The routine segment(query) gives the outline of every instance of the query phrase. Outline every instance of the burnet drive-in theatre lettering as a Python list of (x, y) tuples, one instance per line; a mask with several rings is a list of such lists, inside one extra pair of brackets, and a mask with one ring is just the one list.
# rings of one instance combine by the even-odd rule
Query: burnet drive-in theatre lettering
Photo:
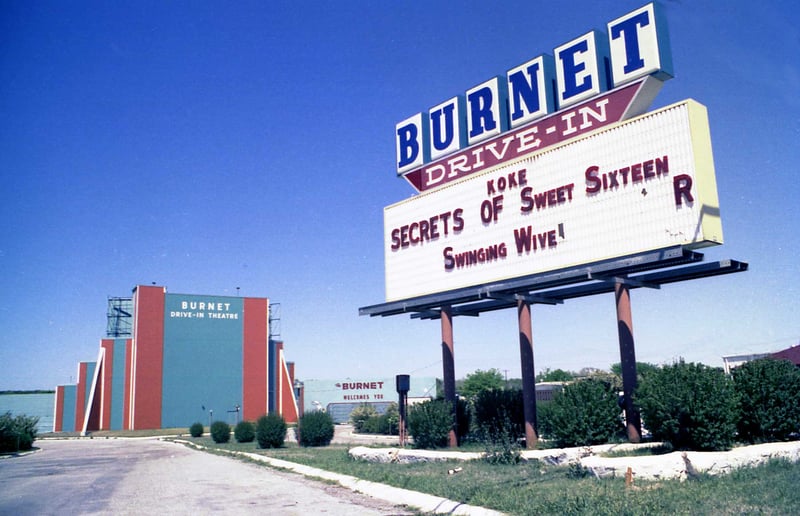
[(500, 281), (680, 245), (693, 249), (723, 242), (706, 108), (691, 100), (646, 113), (662, 82), (672, 76), (666, 29), (658, 5), (652, 3), (607, 23), (607, 35), (595, 30), (555, 48), (553, 57), (542, 55), (428, 110), (400, 122), (396, 127), (397, 170), (420, 194), (384, 209), (386, 301), (395, 301)]

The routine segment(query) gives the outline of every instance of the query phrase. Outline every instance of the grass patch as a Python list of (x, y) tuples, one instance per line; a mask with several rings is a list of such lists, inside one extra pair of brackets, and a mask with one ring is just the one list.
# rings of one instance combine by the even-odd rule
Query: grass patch
[[(349, 445), (334, 445), (318, 448), (302, 448), (291, 442), (281, 449), (262, 450), (251, 444), (230, 443), (218, 445), (206, 437), (190, 440), (207, 447), (222, 450), (247, 451), (407, 489), (423, 492), (474, 505), (490, 508), (512, 514), (564, 514), (629, 515), (670, 513), (691, 514), (793, 514), (800, 505), (800, 465), (778, 460), (759, 467), (738, 470), (726, 476), (701, 476), (699, 480), (685, 481), (636, 482), (633, 487), (626, 488), (624, 479), (598, 479), (577, 474), (574, 468), (549, 466), (534, 460), (514, 465), (492, 465), (482, 461), (403, 464), (379, 464), (352, 460), (347, 452)], [(463, 468), (453, 475), (447, 472), (457, 467)]]

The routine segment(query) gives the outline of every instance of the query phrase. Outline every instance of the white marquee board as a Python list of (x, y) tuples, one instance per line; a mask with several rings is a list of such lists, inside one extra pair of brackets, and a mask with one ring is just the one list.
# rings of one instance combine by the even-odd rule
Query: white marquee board
[(393, 301), (489, 283), (679, 245), (696, 248), (723, 243), (706, 107), (688, 100), (500, 165), (493, 169), (387, 207), (384, 211), (386, 300)]

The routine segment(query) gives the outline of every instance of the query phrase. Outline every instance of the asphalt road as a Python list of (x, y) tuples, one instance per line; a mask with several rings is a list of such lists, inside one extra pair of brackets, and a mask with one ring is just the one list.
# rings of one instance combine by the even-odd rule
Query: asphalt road
[(407, 514), (403, 509), (353, 492), (348, 489), (311, 480), (295, 474), (283, 472), (229, 458), (191, 450), (178, 444), (150, 439), (82, 439), (78, 440), (39, 440), (35, 443), (39, 450), (33, 453), (0, 460), (0, 515), (95, 514), (294, 514), (367, 515)]

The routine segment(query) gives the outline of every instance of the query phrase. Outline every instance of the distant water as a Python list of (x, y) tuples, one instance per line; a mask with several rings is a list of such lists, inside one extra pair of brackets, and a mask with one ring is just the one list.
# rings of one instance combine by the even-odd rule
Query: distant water
[(9, 412), (13, 415), (23, 414), (29, 416), (38, 416), (39, 420), (37, 428), (38, 433), (53, 432), (53, 424), (55, 393), (32, 393), (30, 394), (0, 394), (0, 415)]

